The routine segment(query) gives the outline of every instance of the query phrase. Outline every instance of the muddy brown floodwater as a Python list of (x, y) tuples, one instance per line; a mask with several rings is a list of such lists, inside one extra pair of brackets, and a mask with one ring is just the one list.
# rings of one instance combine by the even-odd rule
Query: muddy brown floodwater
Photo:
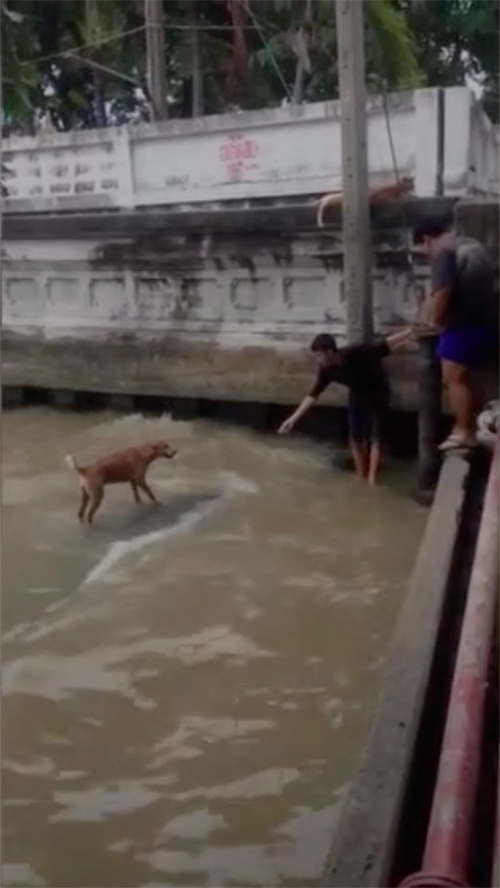
[[(357, 764), (378, 688), (384, 656), (427, 515), (406, 496), (411, 466), (394, 467), (378, 490), (368, 491), (349, 474), (334, 470), (322, 445), (299, 439), (282, 439), (207, 423), (102, 414), (68, 414), (36, 407), (3, 414), (2, 609), (3, 886), (316, 885), (321, 879), (341, 803)], [(76, 519), (77, 478), (63, 463), (68, 452), (84, 460), (118, 446), (166, 435), (179, 449), (177, 461), (156, 463), (148, 477), (163, 505), (135, 505), (129, 487), (109, 488), (93, 529), (82, 528)]]

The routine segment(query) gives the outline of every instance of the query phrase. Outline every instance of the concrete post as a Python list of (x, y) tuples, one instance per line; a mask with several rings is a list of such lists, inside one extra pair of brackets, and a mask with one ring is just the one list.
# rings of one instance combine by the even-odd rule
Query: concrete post
[(339, 83), (341, 106), (343, 192), (344, 289), (347, 305), (348, 338), (351, 343), (370, 338), (373, 333), (370, 219), (369, 210), (367, 144), (363, 2), (350, 0), (336, 0), (336, 13)]
[(153, 107), (153, 113), (156, 120), (168, 119), (167, 88), (165, 48), (164, 40), (162, 0), (144, 0), (144, 4), (146, 31), (147, 71), (148, 86)]
[[(103, 75), (101, 71), (90, 65), (90, 69), (93, 87), (93, 101), (95, 118), (97, 127), (102, 128), (106, 127), (107, 121), (105, 103), (105, 98), (103, 88)], [(91, 44), (95, 39), (95, 34), (99, 27), (99, 14), (96, 0), (86, 0), (85, 5), (85, 12), (86, 40)], [(90, 46), (88, 49), (88, 57), (91, 61), (94, 54)]]
[(437, 162), (436, 185), (436, 195), (440, 196), (444, 195), (445, 150), (445, 96), (443, 87), (438, 87), (437, 92)]

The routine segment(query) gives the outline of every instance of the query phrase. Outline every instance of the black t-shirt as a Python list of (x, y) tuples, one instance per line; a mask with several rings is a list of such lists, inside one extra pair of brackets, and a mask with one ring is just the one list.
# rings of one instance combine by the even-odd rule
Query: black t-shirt
[(382, 405), (387, 400), (389, 391), (386, 376), (381, 362), (390, 352), (386, 339), (376, 343), (365, 343), (343, 348), (338, 350), (339, 363), (326, 368), (320, 368), (316, 382), (310, 393), (310, 397), (317, 398), (331, 382), (335, 382), (347, 386), (355, 395), (368, 399), (374, 406), (378, 404)]
[(449, 290), (450, 298), (446, 321), (446, 329), (498, 326), (498, 309), (495, 288), (494, 267), (484, 246), (475, 239), (451, 235), (445, 238), (431, 260), (431, 275), (432, 291)]

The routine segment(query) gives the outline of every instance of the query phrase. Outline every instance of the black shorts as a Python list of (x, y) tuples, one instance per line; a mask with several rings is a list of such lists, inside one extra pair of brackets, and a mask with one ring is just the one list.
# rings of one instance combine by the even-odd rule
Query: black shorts
[(388, 405), (388, 396), (382, 392), (375, 395), (361, 394), (351, 390), (349, 394), (348, 411), (349, 437), (358, 443), (370, 441), (380, 442), (383, 434), (383, 427)]

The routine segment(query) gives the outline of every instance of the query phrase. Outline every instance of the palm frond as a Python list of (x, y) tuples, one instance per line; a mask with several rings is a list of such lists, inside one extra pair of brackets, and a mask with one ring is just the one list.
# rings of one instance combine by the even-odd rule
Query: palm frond
[(372, 71), (372, 81), (381, 83), (390, 88), (415, 88), (422, 84), (423, 78), (417, 61), (412, 34), (406, 19), (391, 0), (369, 0), (365, 5), (367, 36), (367, 61)]

